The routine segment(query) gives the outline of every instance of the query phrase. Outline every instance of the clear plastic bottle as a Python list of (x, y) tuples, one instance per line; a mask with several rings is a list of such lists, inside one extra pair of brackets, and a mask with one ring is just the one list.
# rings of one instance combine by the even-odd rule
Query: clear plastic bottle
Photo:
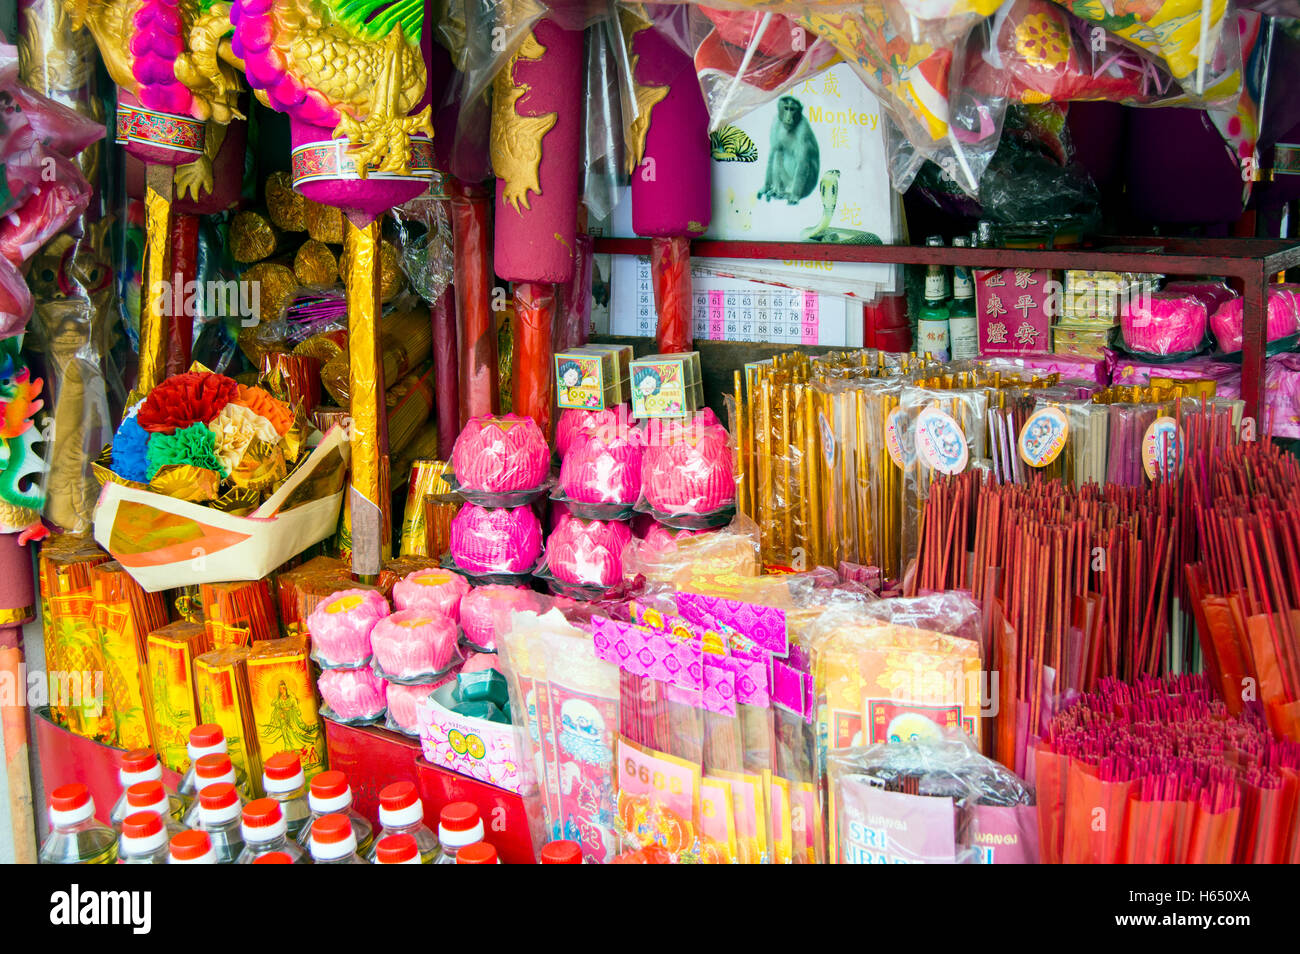
[(118, 864), (167, 864), (169, 834), (160, 815), (153, 811), (140, 811), (127, 816), (123, 821), (118, 846)]
[[(110, 821), (114, 828), (119, 828), (125, 816), (141, 809), (128, 803), (127, 792), (133, 785), (146, 782), (156, 782), (162, 787), (162, 768), (155, 753), (148, 749), (134, 749), (124, 753), (119, 762), (118, 777), (122, 792), (114, 806), (110, 816)], [(168, 793), (170, 805), (165, 814), (179, 823), (183, 813), (183, 804), (181, 799), (173, 793)]]
[(466, 846), (457, 853), (456, 864), (500, 864), (500, 859), (494, 846), (484, 840)]
[(289, 855), (295, 864), (310, 864), (310, 858), (296, 843), (288, 838), (286, 822), (279, 802), (271, 798), (262, 798), (249, 803), (243, 807), (241, 832), (244, 840), (244, 847), (235, 863), (242, 864), (253, 863), (257, 858), (268, 853), (277, 852)]
[[(210, 754), (200, 757), (192, 767), (196, 770), (197, 790), (199, 795), (210, 786), (220, 784), (228, 784), (235, 786), (238, 795), (237, 778), (232, 762), (227, 754)], [(196, 797), (191, 803), (184, 816), (184, 826), (191, 829), (197, 827), (200, 814), (200, 798)]]
[[(171, 812), (180, 810), (180, 799), (166, 792), (161, 781), (152, 780), (133, 783), (128, 787), (123, 797), (125, 816), (142, 811), (151, 811), (159, 814), (168, 832), (169, 837), (186, 829)], [(121, 821), (115, 826), (121, 832)]]
[(409, 834), (402, 833), (378, 839), (373, 864), (421, 864), (418, 847), (415, 838)]
[[(203, 785), (198, 783), (197, 763), (203, 757), (209, 755), (229, 755), (228, 746), (223, 731), (219, 725), (209, 723), (196, 726), (190, 731), (187, 742), (187, 751), (191, 764), (176, 791), (188, 809), (196, 799)], [(236, 770), (236, 785), (242, 790), (245, 797), (250, 797), (245, 776), (242, 770)]]
[(379, 816), (381, 830), (367, 857), (373, 863), (379, 840), (394, 834), (409, 834), (415, 839), (422, 864), (431, 863), (437, 855), (439, 848), (437, 837), (423, 822), (423, 807), (414, 784), (408, 780), (390, 784), (381, 790)]
[(242, 799), (233, 783), (218, 783), (204, 788), (200, 793), (197, 804), (200, 808), (196, 829), (205, 832), (209, 838), (218, 864), (230, 864), (236, 862), (244, 847), (242, 828)]
[(358, 844), (357, 851), (364, 857), (369, 854), (374, 841), (373, 825), (354, 809), (351, 789), (344, 773), (331, 769), (315, 776), (309, 785), (308, 798), (311, 815), (308, 824), (298, 837), (299, 844), (307, 848), (311, 835), (311, 825), (317, 819), (329, 814), (346, 814), (349, 818)]
[(43, 864), (113, 864), (117, 857), (117, 833), (110, 827), (101, 824), (94, 818), (95, 806), (85, 784), (73, 783), (55, 788), (49, 796), (48, 809), (51, 832), (40, 849), (39, 862)]
[(265, 795), (281, 804), (290, 839), (297, 841), (301, 833), (308, 825), (311, 813), (306, 794), (306, 782), (299, 755), (295, 752), (281, 752), (267, 759), (263, 766), (263, 788)]
[(465, 847), (483, 840), (485, 832), (477, 806), (467, 801), (450, 802), (442, 808), (439, 818), (438, 837), (440, 848), (434, 864), (455, 864), (458, 852)]
[(568, 840), (557, 840), (545, 844), (541, 850), (540, 864), (582, 864), (583, 860), (580, 846), (575, 842)]
[(168, 860), (170, 864), (218, 864), (218, 858), (208, 833), (200, 830), (192, 830), (180, 833), (173, 837), (170, 846)]
[(317, 864), (369, 864), (357, 851), (357, 842), (350, 818), (344, 814), (335, 813), (321, 816), (312, 821), (310, 839), (310, 851), (313, 862)]

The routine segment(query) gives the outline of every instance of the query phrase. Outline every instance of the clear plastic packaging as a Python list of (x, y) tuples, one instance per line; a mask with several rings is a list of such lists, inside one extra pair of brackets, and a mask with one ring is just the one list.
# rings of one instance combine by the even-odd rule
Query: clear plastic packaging
[(452, 457), (456, 490), (468, 499), (470, 494), (479, 494), (472, 501), (482, 506), (518, 506), (528, 502), (544, 488), (550, 469), (550, 451), (544, 434), (532, 419), (514, 414), (477, 418), (467, 423), (456, 440)]
[(644, 540), (633, 541), (624, 555), (624, 575), (630, 580), (642, 575), (648, 583), (665, 584), (681, 590), (692, 580), (711, 577), (755, 577), (760, 573), (759, 528), (745, 516), (736, 516), (729, 526), (713, 531), (674, 530), (667, 528), (651, 531)]
[(354, 668), (325, 668), (319, 676), (316, 684), (322, 700), (320, 710), (322, 716), (340, 724), (351, 725), (362, 725), (371, 724), (383, 716), (387, 706), (387, 681), (375, 672), (369, 664)]
[(1153, 293), (1140, 299), (1123, 303), (1120, 314), (1121, 328), (1125, 348), (1132, 353), (1170, 357), (1191, 357), (1204, 348), (1208, 327), (1208, 311), (1205, 303), (1196, 297), (1158, 293)]
[(570, 511), (592, 519), (618, 519), (618, 516), (598, 516), (586, 508), (591, 505), (603, 505), (604, 510), (620, 509), (629, 513), (637, 501), (641, 490), (642, 464), (645, 447), (639, 431), (630, 431), (627, 437), (606, 441), (594, 436), (574, 441), (563, 457), (557, 489), (563, 502), (569, 505)]
[(511, 613), (524, 611), (541, 612), (545, 609), (546, 598), (525, 587), (515, 586), (488, 585), (473, 589), (462, 601), (462, 631), (464, 644), (478, 653), (496, 653), (499, 637), (509, 629)]
[(372, 632), (371, 638), (374, 651), (373, 669), (382, 679), (399, 684), (416, 685), (435, 681), (463, 660), (458, 648), (459, 629), (450, 618), (439, 613), (403, 609), (380, 621)]
[(589, 587), (602, 592), (619, 583), (623, 578), (622, 552), (632, 539), (631, 530), (625, 522), (586, 521), (572, 515), (565, 515), (560, 521), (548, 540), (544, 559), (545, 569), (558, 582), (580, 587)]
[(532, 572), (542, 551), (542, 534), (540, 520), (529, 506), (510, 509), (486, 509), (468, 502), (451, 522), (450, 556), (455, 568), (467, 574), (481, 578), (501, 576), (506, 578), (489, 582), (523, 582), (510, 577), (526, 576)]
[(735, 448), (728, 433), (709, 412), (686, 422), (655, 422), (659, 426), (651, 429), (642, 462), (640, 511), (650, 513), (659, 522), (685, 529), (700, 529), (728, 524), (735, 510), (736, 490), (734, 472)]
[[(1244, 299), (1235, 297), (1226, 301), (1213, 311), (1208, 323), (1218, 345), (1218, 350), (1223, 353), (1240, 352), (1242, 348), (1244, 313)], [(1294, 335), (1300, 327), (1300, 323), (1297, 319), (1296, 302), (1292, 293), (1279, 287), (1270, 287), (1268, 293), (1266, 323), (1266, 340), (1271, 342)]]

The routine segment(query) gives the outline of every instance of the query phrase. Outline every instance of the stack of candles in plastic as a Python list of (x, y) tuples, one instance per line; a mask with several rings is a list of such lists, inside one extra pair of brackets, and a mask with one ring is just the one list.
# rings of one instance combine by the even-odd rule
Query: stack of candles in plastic
[(322, 670), (317, 685), (331, 718), (344, 723), (359, 723), (375, 720), (384, 713), (386, 706), (386, 684), (369, 666), (372, 656), (371, 635), (378, 623), (391, 614), (388, 602), (375, 589), (357, 588), (336, 592), (321, 602), (308, 616), (307, 625), (315, 658)]

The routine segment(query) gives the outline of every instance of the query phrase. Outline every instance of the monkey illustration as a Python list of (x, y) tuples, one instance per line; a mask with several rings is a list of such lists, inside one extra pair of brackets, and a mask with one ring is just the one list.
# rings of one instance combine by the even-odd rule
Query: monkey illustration
[(820, 167), (819, 147), (814, 132), (804, 116), (802, 102), (789, 95), (779, 98), (777, 115), (771, 126), (768, 161), (765, 185), (758, 198), (784, 200), (793, 205), (809, 195), (817, 185)]

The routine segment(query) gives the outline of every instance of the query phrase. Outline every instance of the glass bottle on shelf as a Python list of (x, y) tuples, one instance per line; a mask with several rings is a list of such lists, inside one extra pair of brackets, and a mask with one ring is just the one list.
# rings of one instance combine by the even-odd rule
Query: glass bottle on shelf
[[(978, 327), (975, 303), (975, 294), (972, 270), (967, 265), (953, 267), (952, 300), (949, 309), (949, 335), (951, 356), (954, 361), (976, 359), (979, 353)], [(970, 241), (964, 236), (956, 236), (953, 241), (953, 248), (967, 248)]]
[[(949, 313), (947, 298), (947, 283), (944, 265), (930, 263), (927, 267), (924, 290), (924, 301), (918, 318), (916, 350), (918, 354), (930, 354), (935, 360), (947, 362), (950, 358)], [(942, 236), (935, 235), (928, 238), (926, 243), (928, 247), (943, 248)]]

